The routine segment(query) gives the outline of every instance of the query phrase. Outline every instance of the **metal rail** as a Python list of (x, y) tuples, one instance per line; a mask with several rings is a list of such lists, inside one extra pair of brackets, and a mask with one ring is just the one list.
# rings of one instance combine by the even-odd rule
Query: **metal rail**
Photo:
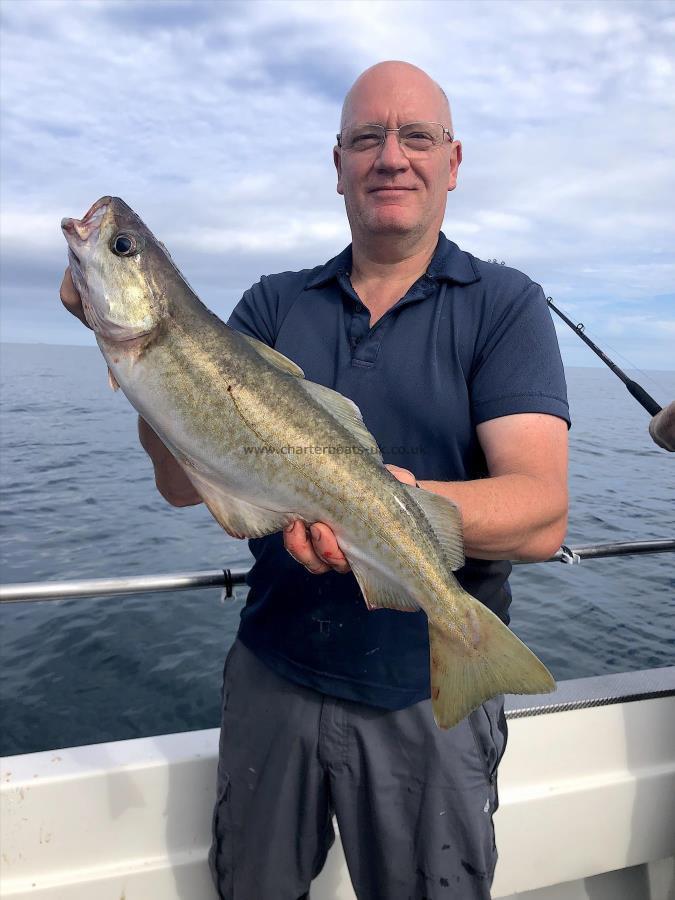
[(665, 666), (646, 670), (623, 672), (559, 681), (553, 693), (534, 695), (507, 695), (505, 709), (507, 720), (586, 708), (675, 696), (675, 666)]
[[(207, 571), (111, 578), (102, 578), (53, 582), (34, 582), (0, 585), (0, 604), (46, 600), (56, 600), (83, 597), (110, 596), (222, 587), (225, 597), (232, 597), (232, 587), (246, 583), (247, 570), (220, 569)], [(591, 559), (629, 555), (651, 554), (675, 551), (675, 540), (665, 540), (613, 543), (581, 547), (561, 547), (554, 556), (544, 562), (580, 563), (584, 559)], [(532, 564), (515, 562), (513, 564)]]
[[(571, 547), (564, 545), (551, 557), (543, 562), (560, 562), (566, 564), (577, 564), (586, 559), (594, 559), (633, 555), (652, 554), (675, 551), (675, 539), (626, 542), (614, 542), (598, 545)], [(535, 564), (521, 561), (512, 561), (512, 565)], [(0, 588), (0, 600), (2, 595)]]
[(33, 582), (4, 585), (0, 586), (0, 603), (25, 602), (39, 600), (57, 600), (70, 598), (121, 595), (196, 589), (212, 587), (224, 588), (225, 596), (231, 597), (233, 585), (245, 583), (247, 570), (221, 570), (108, 578), (100, 578), (53, 582)]

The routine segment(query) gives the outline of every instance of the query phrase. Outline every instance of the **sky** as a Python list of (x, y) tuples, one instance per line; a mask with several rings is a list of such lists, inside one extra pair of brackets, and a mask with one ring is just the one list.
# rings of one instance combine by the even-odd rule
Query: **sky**
[[(450, 239), (482, 259), (495, 259), (525, 271), (621, 365), (675, 370), (675, 146), (675, 2), (565, 2), (530, 0), (294, 2), (189, 2), (185, 0), (2, 0), (0, 34), (0, 175), (0, 336), (3, 341), (93, 345), (93, 335), (62, 309), (57, 293), (67, 260), (60, 219), (83, 214), (100, 195), (121, 195), (169, 249), (181, 271), (206, 305), (225, 319), (243, 292), (264, 273), (317, 266), (338, 253), (350, 241), (343, 200), (336, 192), (332, 153), (343, 96), (362, 69), (382, 59), (404, 59), (422, 67), (443, 86), (451, 101), (455, 131), (464, 153), (457, 190), (450, 194), (443, 230)], [(599, 365), (592, 353), (564, 324), (557, 327), (566, 365)]]

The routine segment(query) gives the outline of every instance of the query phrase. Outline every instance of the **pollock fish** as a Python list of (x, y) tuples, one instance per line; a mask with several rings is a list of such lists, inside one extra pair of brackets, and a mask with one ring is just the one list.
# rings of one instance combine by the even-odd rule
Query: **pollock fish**
[[(64, 218), (61, 225), (69, 247), (70, 268), (88, 320), (109, 368), (111, 385), (119, 388), (175, 456), (216, 520), (232, 537), (253, 538), (276, 532), (298, 519), (306, 523), (323, 522), (331, 527), (354, 573), (368, 609), (424, 610), (429, 624), (431, 700), (438, 727), (451, 728), (485, 700), (500, 693), (534, 693), (551, 691), (556, 686), (547, 668), (488, 608), (464, 591), (453, 574), (464, 562), (461, 520), (457, 508), (442, 496), (399, 482), (384, 466), (377, 444), (365, 426), (357, 406), (338, 392), (305, 379), (301, 368), (273, 348), (227, 327), (196, 297), (166, 250), (129, 206), (117, 197), (103, 197), (80, 219)], [(294, 448), (320, 448), (328, 452), (306, 453), (287, 452)]]

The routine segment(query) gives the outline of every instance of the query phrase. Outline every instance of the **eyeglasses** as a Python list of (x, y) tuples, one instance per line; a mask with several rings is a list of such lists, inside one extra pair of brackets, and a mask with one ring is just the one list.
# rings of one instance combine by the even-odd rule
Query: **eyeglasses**
[(348, 151), (361, 152), (379, 149), (385, 142), (387, 133), (397, 133), (400, 145), (408, 155), (422, 155), (435, 148), (439, 147), (447, 136), (451, 143), (454, 139), (452, 133), (440, 123), (426, 122), (416, 122), (403, 125), (395, 129), (389, 129), (379, 124), (363, 124), (346, 128), (336, 136), (338, 147)]

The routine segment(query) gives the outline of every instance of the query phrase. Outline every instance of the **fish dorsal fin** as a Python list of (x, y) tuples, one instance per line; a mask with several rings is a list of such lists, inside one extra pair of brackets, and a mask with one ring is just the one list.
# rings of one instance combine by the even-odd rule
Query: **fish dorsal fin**
[[(311, 381), (305, 381), (304, 386), (308, 393), (346, 428), (361, 446), (374, 456), (378, 461), (382, 461), (381, 453), (374, 438), (367, 429), (358, 406), (352, 401), (336, 391)], [(261, 357), (281, 371), (304, 380), (304, 371), (287, 357), (268, 345), (248, 335), (240, 333), (240, 335)]]
[(357, 405), (345, 396), (334, 390), (310, 381), (305, 381), (304, 386), (310, 396), (335, 418), (355, 439), (360, 447), (364, 448), (377, 462), (382, 462), (381, 453), (375, 439), (365, 426), (361, 413)]
[(242, 338), (266, 361), (284, 373), (300, 378), (304, 378), (304, 372), (299, 366), (270, 346), (246, 334), (239, 333)]
[(461, 515), (457, 506), (451, 501), (435, 493), (408, 485), (404, 485), (410, 496), (423, 511), (442, 547), (447, 564), (451, 571), (455, 571), (463, 566), (465, 561), (463, 538), (463, 529)]

